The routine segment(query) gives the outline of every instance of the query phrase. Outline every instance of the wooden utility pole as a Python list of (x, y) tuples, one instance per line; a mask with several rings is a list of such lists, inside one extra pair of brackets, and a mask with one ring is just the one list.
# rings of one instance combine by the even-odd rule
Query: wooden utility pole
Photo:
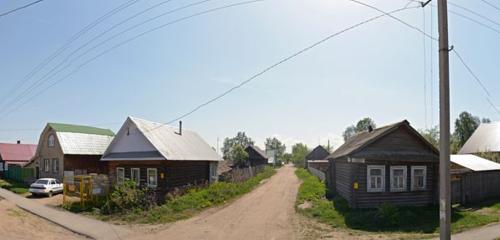
[(439, 60), (440, 90), (440, 143), (439, 186), (440, 190), (439, 194), (440, 216), (440, 240), (451, 240), (451, 229), (450, 225), (451, 215), (451, 205), (450, 188), (451, 188), (449, 168), (450, 156), (450, 110), (449, 87), (449, 54), (448, 33), (447, 0), (438, 0), (438, 17), (439, 39)]

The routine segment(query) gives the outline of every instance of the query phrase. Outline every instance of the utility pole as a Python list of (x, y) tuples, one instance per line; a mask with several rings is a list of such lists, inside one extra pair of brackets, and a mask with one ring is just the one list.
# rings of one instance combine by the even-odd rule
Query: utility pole
[(448, 32), (447, 0), (438, 0), (439, 51), (440, 101), (440, 143), (439, 186), (440, 190), (439, 194), (440, 216), (440, 240), (450, 240), (451, 238), (450, 224), (451, 216), (451, 203), (450, 190), (451, 186), (450, 181), (449, 165), (450, 159), (450, 109), (449, 86), (449, 55)]

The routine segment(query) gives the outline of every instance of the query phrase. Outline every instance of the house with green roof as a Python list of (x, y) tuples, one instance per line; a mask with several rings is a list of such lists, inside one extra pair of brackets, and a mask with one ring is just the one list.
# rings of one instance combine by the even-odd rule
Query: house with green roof
[(28, 166), (35, 168), (36, 178), (55, 178), (63, 181), (64, 176), (71, 176), (91, 174), (92, 173), (103, 174), (107, 174), (107, 165), (99, 161), (105, 151), (113, 139), (115, 134), (112, 130), (88, 126), (58, 123), (48, 123), (40, 135), (39, 142), (35, 155)]

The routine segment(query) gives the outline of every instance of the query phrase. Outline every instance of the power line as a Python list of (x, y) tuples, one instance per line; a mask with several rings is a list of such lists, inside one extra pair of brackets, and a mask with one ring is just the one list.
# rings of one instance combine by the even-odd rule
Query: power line
[(497, 6), (485, 0), (481, 0), (482, 2), (486, 4), (499, 11), (500, 11), (500, 7)]
[[(458, 12), (451, 10), (448, 9), (448, 12), (465, 19), (475, 23), (479, 25), (489, 29), (499, 34), (500, 34), (500, 30), (497, 29), (484, 23), (477, 20), (473, 18), (467, 16)], [(433, 4), (432, 7), (436, 8), (435, 4), (434, 6)]]
[[(434, 42), (431, 38), (430, 43), (430, 93), (430, 106), (431, 112), (430, 110), (431, 116), (431, 126), (434, 126), (434, 64), (434, 51), (433, 53), (434, 46)], [(430, 35), (433, 35), (434, 17), (433, 19), (434, 14), (432, 8), (430, 10)]]
[[(427, 102), (427, 73), (426, 69), (427, 65), (426, 56), (427, 51), (426, 48), (426, 40), (427, 40), (425, 35), (422, 35), (423, 47), (423, 73), (424, 101), (424, 121), (426, 130), (428, 128), (427, 121), (428, 120), (427, 115), (427, 109), (428, 111)], [(425, 8), (422, 8), (423, 24), (423, 31), (426, 32), (426, 15)]]
[(394, 13), (409, 9), (417, 8), (419, 7), (402, 7), (404, 8), (397, 9), (390, 12), (385, 12), (382, 14), (368, 19), (356, 24), (337, 32), (327, 36), (319, 41), (312, 44), (295, 53), (267, 67), (261, 71), (255, 74), (246, 80), (231, 88), (203, 103), (197, 106), (191, 110), (175, 118), (170, 121), (148, 130), (148, 132), (159, 128), (166, 125), (172, 124), (194, 113), (204, 107), (231, 93), (268, 72), (282, 64), (308, 51), (329, 40), (346, 32), (378, 19), (385, 16), (389, 16)]
[(107, 49), (84, 62), (78, 66), (72, 71), (56, 81), (39, 91), (23, 102), (19, 105), (16, 106), (8, 112), (0, 116), (0, 119), (2, 119), (26, 104), (47, 90), (59, 83), (65, 80), (77, 72), (83, 67), (94, 61), (100, 57), (115, 49), (120, 47), (132, 41), (145, 35), (163, 28), (180, 22), (188, 20), (192, 18), (207, 14), (229, 8), (238, 6), (251, 4), (253, 3), (265, 1), (266, 0), (252, 0), (250, 1), (245, 1), (214, 8), (196, 13), (185, 17), (182, 17), (143, 32), (117, 44), (112, 47)]
[(89, 31), (96, 26), (110, 17), (132, 5), (140, 0), (130, 0), (109, 11), (86, 26), (74, 35), (69, 39), (58, 49), (56, 51), (46, 58), (34, 68), (26, 75), (24, 76), (22, 80), (17, 83), (7, 94), (0, 102), (4, 104), (4, 108), (11, 105), (3, 101), (7, 101), (9, 97), (16, 92), (16, 90), (20, 88), (53, 60), (68, 48), (71, 44)]
[(484, 15), (469, 9), (458, 4), (450, 2), (448, 2), (448, 4), (460, 9), (461, 9), (472, 14), (481, 18), (498, 26), (500, 26), (500, 22), (499, 24), (497, 21), (491, 19), (491, 18), (484, 16)]
[(3, 17), (7, 15), (11, 14), (15, 12), (31, 6), (41, 2), (44, 0), (38, 0), (36, 1), (35, 1), (25, 5), (11, 10), (0, 14), (0, 17)]
[[(21, 93), (17, 95), (16, 99), (22, 98), (30, 94), (35, 89), (41, 86), (45, 82), (68, 68), (75, 62), (85, 56), (92, 51), (108, 42), (117, 37), (136, 28), (159, 18), (191, 7), (205, 3), (212, 0), (204, 0), (182, 6), (148, 19), (132, 26), (107, 38), (88, 49), (74, 58), (70, 60), (71, 57), (80, 50), (88, 45), (100, 37), (104, 35), (120, 25), (144, 13), (162, 5), (173, 0), (168, 0), (150, 7), (116, 24), (102, 32), (98, 35), (85, 43), (78, 48), (67, 55), (65, 59), (60, 62), (43, 76), (40, 78)], [(59, 68), (68, 61), (70, 62), (63, 67)], [(0, 112), (4, 110), (3, 108)]]

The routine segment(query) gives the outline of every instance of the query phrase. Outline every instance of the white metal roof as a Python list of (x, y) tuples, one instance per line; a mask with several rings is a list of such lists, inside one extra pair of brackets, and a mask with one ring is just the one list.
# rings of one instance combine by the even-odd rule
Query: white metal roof
[[(102, 160), (118, 160), (112, 158), (112, 154), (131, 152), (145, 152), (158, 151), (166, 160), (185, 161), (221, 161), (223, 160), (208, 143), (207, 143), (195, 132), (183, 129), (181, 134), (178, 133), (179, 129), (143, 119), (129, 117), (120, 130), (115, 139), (103, 156)], [(146, 139), (137, 139), (142, 136)], [(137, 160), (145, 160), (138, 157)]]
[(491, 123), (485, 123), (481, 124), (467, 141), (461, 149), (460, 148), (459, 154), (465, 154), (485, 152), (500, 152), (500, 122), (493, 122)]
[(106, 150), (109, 145), (113, 139), (113, 136), (100, 135), (66, 132), (56, 132), (63, 154), (82, 155), (102, 155)]
[(454, 163), (469, 169), (473, 171), (481, 171), (500, 170), (500, 164), (480, 157), (470, 154), (466, 154), (460, 155), (451, 155), (450, 161)]

